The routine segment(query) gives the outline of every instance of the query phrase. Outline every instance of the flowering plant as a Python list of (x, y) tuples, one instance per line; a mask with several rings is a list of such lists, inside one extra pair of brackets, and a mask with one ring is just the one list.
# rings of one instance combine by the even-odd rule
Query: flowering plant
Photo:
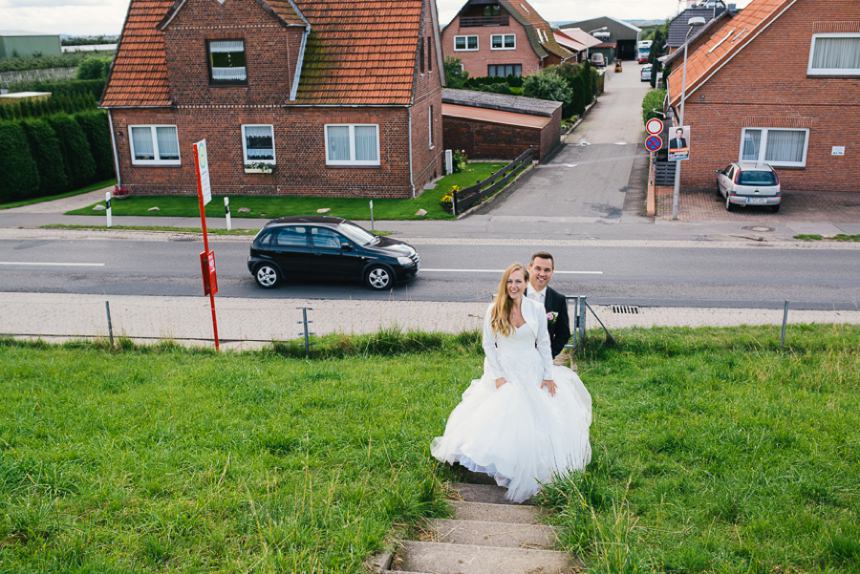
[(460, 191), (459, 186), (453, 185), (447, 193), (443, 195), (440, 199), (440, 205), (447, 211), (451, 212), (453, 209), (454, 194)]
[(548, 312), (546, 316), (547, 316), (548, 323), (551, 327), (554, 324), (558, 317), (558, 312), (552, 311), (553, 312)]

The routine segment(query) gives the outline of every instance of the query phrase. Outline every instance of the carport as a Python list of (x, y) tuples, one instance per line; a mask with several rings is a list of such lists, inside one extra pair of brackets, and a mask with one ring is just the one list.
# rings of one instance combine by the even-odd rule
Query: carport
[(470, 158), (512, 160), (530, 147), (535, 150), (536, 157), (541, 161), (560, 144), (561, 103), (524, 97), (463, 90), (445, 89), (443, 93), (443, 103), (442, 107), (444, 144), (447, 149), (463, 149)]

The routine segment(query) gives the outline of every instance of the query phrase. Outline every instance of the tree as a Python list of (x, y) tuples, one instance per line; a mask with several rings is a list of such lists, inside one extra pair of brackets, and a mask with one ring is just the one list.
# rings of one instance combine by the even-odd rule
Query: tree
[(573, 92), (565, 80), (553, 69), (544, 69), (540, 73), (529, 76), (525, 79), (523, 85), (523, 95), (546, 100), (552, 100), (564, 103), (568, 105), (572, 102)]
[(37, 166), (39, 175), (39, 195), (44, 196), (58, 194), (68, 190), (68, 185), (60, 143), (54, 131), (45, 119), (30, 119), (22, 123), (29, 145), (31, 155)]
[(77, 71), (77, 79), (84, 80), (92, 80), (105, 78), (109, 69), (110, 64), (110, 60), (106, 60), (105, 58), (90, 56), (81, 61)]
[(0, 202), (6, 202), (31, 197), (37, 194), (39, 190), (39, 177), (36, 164), (31, 157), (26, 136), (22, 127), (19, 122), (1, 122), (0, 127), (0, 171), (3, 175), (0, 179)]
[(81, 187), (93, 182), (96, 171), (96, 165), (84, 132), (78, 124), (71, 116), (64, 114), (58, 114), (47, 119), (57, 135), (60, 142), (67, 178), (71, 187), (76, 188)]
[(106, 113), (102, 111), (88, 111), (76, 114), (74, 117), (86, 136), (96, 167), (96, 175), (98, 179), (108, 179), (114, 177), (114, 161), (110, 135), (110, 130)]
[(463, 68), (460, 60), (456, 58), (447, 57), (444, 62), (444, 66), (446, 82), (447, 87), (460, 89), (464, 87), (466, 81), (469, 77), (469, 74)]

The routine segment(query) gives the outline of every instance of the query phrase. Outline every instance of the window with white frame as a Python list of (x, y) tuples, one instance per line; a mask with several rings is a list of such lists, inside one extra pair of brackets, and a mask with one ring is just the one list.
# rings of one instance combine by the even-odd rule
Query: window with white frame
[(479, 41), (477, 35), (463, 35), (454, 37), (454, 51), (477, 51), (479, 48)]
[(829, 33), (813, 35), (808, 68), (808, 75), (821, 75), (832, 76), (837, 75), (856, 76), (860, 75), (860, 33)]
[(744, 128), (742, 132), (741, 149), (741, 161), (766, 162), (777, 167), (805, 167), (807, 154), (809, 129), (771, 128)]
[(243, 40), (212, 40), (208, 42), (210, 79), (213, 84), (243, 84), (247, 82), (246, 54)]
[(132, 165), (180, 165), (180, 152), (177, 127), (173, 125), (130, 125), (129, 130), (129, 137), (132, 161)]
[(487, 76), (492, 77), (510, 77), (508, 76), (518, 77), (522, 76), (522, 64), (490, 64), (488, 67)]
[(511, 50), (516, 48), (516, 38), (515, 34), (493, 34), (491, 37), (491, 50)]
[(244, 160), (244, 164), (263, 163), (275, 165), (275, 153), (273, 125), (242, 125), (242, 140)]
[(375, 124), (329, 124), (325, 126), (326, 165), (359, 166), (380, 166), (379, 153), (379, 126)]

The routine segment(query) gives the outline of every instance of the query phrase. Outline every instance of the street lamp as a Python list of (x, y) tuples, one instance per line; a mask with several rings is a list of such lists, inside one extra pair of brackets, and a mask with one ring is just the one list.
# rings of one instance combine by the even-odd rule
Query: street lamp
[[(685, 38), (684, 47), (684, 53), (682, 75), (682, 92), (680, 102), (680, 113), (679, 124), (682, 128), (684, 124), (684, 109), (686, 94), (687, 59), (689, 39), (691, 32), (695, 27), (702, 26), (706, 23), (704, 17), (693, 17), (688, 20), (688, 30)], [(675, 177), (673, 194), (672, 213), (672, 220), (678, 220), (680, 190), (681, 168), (681, 160), (676, 160)]]

